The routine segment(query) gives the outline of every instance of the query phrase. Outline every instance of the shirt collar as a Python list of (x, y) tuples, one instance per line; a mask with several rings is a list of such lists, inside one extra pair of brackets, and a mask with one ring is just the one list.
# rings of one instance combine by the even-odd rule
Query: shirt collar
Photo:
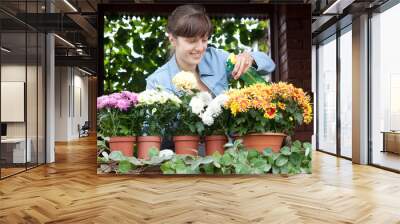
[[(214, 74), (210, 69), (211, 67), (207, 61), (205, 60), (206, 54), (204, 54), (198, 66), (199, 70), (200, 76), (213, 76)], [(169, 64), (168, 68), (169, 70), (169, 74), (171, 74), (171, 78), (175, 76), (180, 70), (176, 62), (175, 53), (171, 58), (168, 63)]]
[(169, 73), (171, 75), (171, 79), (173, 77), (180, 71), (178, 66), (176, 62), (175, 55), (175, 53), (171, 58), (168, 63), (168, 67)]

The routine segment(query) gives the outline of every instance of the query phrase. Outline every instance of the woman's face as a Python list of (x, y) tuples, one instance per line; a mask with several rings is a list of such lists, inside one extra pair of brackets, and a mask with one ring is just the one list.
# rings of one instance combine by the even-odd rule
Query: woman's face
[(179, 62), (184, 63), (189, 66), (199, 65), (201, 59), (204, 54), (207, 47), (208, 41), (208, 37), (195, 37), (191, 38), (183, 37), (175, 37), (171, 35), (169, 35), (171, 43), (174, 47), (176, 56), (179, 61)]

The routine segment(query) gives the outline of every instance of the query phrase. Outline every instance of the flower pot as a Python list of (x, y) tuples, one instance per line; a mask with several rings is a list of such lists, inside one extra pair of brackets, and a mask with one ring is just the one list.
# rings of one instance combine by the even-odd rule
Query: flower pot
[(224, 146), (227, 142), (227, 137), (224, 135), (214, 135), (210, 136), (206, 136), (205, 138), (205, 141), (206, 155), (211, 155), (215, 152), (218, 151), (222, 156), (224, 153)]
[(269, 148), (271, 148), (273, 152), (279, 152), (281, 148), (284, 139), (286, 135), (282, 133), (253, 133), (255, 134), (250, 134), (240, 137), (243, 141), (244, 146), (248, 149), (255, 149), (261, 153), (262, 153), (264, 149)]
[(121, 151), (123, 155), (128, 156), (133, 156), (133, 153), (134, 145), (136, 141), (136, 136), (114, 136), (110, 138), (109, 144), (111, 152), (112, 151)]
[(175, 153), (178, 154), (184, 154), (191, 155), (195, 156), (198, 155), (198, 147), (200, 139), (200, 137), (198, 136), (175, 136), (174, 135), (173, 140), (175, 144)]
[(154, 147), (160, 150), (161, 141), (161, 137), (159, 136), (139, 136), (138, 139), (138, 158), (143, 159), (149, 159), (149, 155), (148, 154), (150, 149)]

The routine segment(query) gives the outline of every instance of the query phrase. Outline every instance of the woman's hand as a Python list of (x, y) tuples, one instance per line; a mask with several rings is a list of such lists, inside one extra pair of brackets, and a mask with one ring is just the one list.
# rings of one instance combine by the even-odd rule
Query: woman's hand
[(245, 52), (238, 54), (236, 57), (236, 63), (234, 68), (232, 72), (232, 75), (235, 80), (237, 79), (249, 69), (253, 63), (254, 59), (252, 57), (249, 52)]

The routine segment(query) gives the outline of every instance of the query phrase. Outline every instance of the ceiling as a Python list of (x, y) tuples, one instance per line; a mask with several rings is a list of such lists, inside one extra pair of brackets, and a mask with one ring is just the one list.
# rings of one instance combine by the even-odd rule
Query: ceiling
[[(96, 70), (97, 48), (97, 8), (98, 4), (119, 4), (142, 3), (188, 3), (192, 2), (203, 3), (250, 3), (297, 4), (312, 4), (313, 21), (313, 34), (317, 35), (320, 33), (336, 20), (342, 15), (324, 15), (323, 12), (332, 5), (334, 4), (335, 0), (202, 0), (194, 1), (188, 0), (184, 1), (174, 0), (47, 0), (47, 7), (46, 0), (27, 1), (23, 0), (0, 0), (0, 28), (3, 33), (8, 33), (2, 42), (4, 46), (9, 43), (7, 47), (11, 48), (15, 48), (15, 53), (26, 54), (23, 48), (25, 42), (16, 36), (17, 32), (25, 32), (25, 28), (29, 28), (33, 31), (45, 32), (55, 32), (60, 38), (55, 38), (56, 50), (56, 55), (60, 59), (55, 61), (65, 65), (69, 60), (78, 63), (80, 60), (92, 63), (91, 69)], [(337, 6), (338, 10), (347, 10), (351, 13), (356, 13), (374, 5), (378, 5), (388, 0), (339, 0), (348, 3)], [(28, 44), (28, 56), (33, 50), (34, 44)]]

